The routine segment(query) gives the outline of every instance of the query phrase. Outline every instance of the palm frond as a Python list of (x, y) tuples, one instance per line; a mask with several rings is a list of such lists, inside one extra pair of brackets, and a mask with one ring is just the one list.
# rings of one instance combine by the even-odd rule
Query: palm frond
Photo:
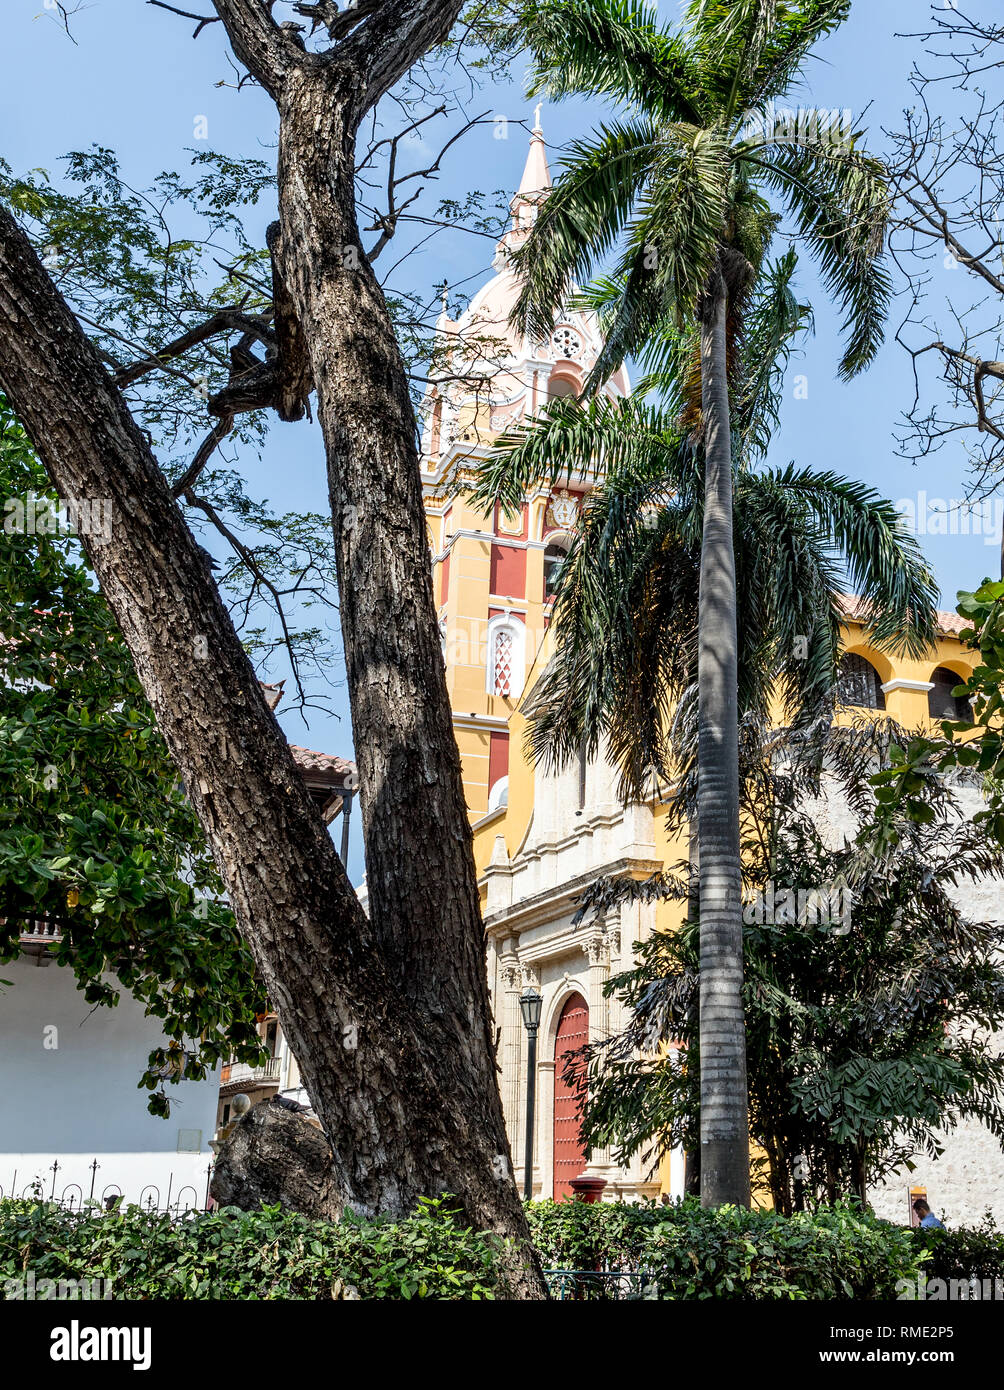
[(585, 93), (607, 96), (619, 102), (630, 102), (656, 120), (703, 122), (706, 106), (700, 71), (682, 38), (659, 25), (655, 6), (633, 0), (553, 0), (526, 8), (522, 32), (533, 57), (528, 86), (529, 95), (546, 94), (553, 98)]
[(844, 23), (850, 14), (852, 0), (801, 0), (801, 3), (778, 5), (769, 33), (757, 50), (755, 60), (746, 63), (740, 86), (740, 100), (736, 106), (736, 113), (753, 108), (762, 110), (767, 102), (785, 95), (798, 77), (805, 60), (816, 43), (828, 36)]
[(681, 324), (692, 317), (713, 268), (718, 263), (730, 180), (730, 155), (717, 130), (704, 130), (678, 125), (666, 131), (628, 231), (628, 244), (612, 278), (624, 285), (620, 301), (611, 305), (605, 343), (590, 375), (588, 389), (596, 390), (626, 358), (639, 350), (668, 316)]
[(824, 283), (846, 314), (842, 330), (847, 342), (840, 365), (840, 375), (847, 380), (872, 362), (884, 338), (884, 323), (892, 293), (892, 282), (884, 263), (885, 237), (889, 213), (889, 196), (886, 167), (880, 161), (852, 148), (817, 144), (800, 146), (795, 142), (766, 148), (748, 158), (761, 169), (764, 179), (786, 202), (821, 271)]
[(915, 537), (909, 533), (894, 505), (866, 484), (826, 472), (790, 467), (762, 476), (802, 500), (833, 547), (843, 556), (851, 589), (861, 595), (873, 615), (869, 622), (875, 644), (917, 656), (930, 652), (937, 633), (936, 608), (939, 590)]
[(582, 748), (593, 754), (602, 742), (621, 772), (623, 796), (640, 796), (652, 773), (667, 777), (674, 762), (672, 720), (677, 701), (694, 676), (699, 533), (693, 530), (692, 490), (698, 484), (692, 451), (682, 446), (663, 471), (650, 458), (621, 469), (590, 497), (557, 583), (552, 619), (555, 655), (529, 697), (529, 739), (533, 757), (545, 765), (560, 765)]
[(513, 271), (523, 278), (523, 287), (512, 315), (513, 326), (535, 341), (545, 338), (552, 328), (555, 312), (573, 280), (586, 278), (589, 267), (613, 245), (629, 215), (654, 159), (660, 135), (650, 121), (642, 120), (600, 126), (598, 138), (573, 143), (555, 184), (543, 204), (526, 243), (512, 259)]
[(731, 121), (737, 102), (742, 98), (751, 73), (758, 68), (765, 47), (777, 24), (779, 5), (777, 0), (690, 0), (685, 15), (685, 33), (700, 59), (705, 82), (714, 93), (727, 122)]
[(812, 306), (800, 303), (792, 288), (798, 256), (792, 247), (775, 262), (768, 263), (761, 272), (746, 315), (740, 361), (741, 380), (735, 387), (733, 405), (733, 430), (744, 457), (750, 459), (765, 455), (771, 435), (778, 425), (786, 369), (799, 341), (813, 330)]
[(571, 480), (575, 475), (614, 476), (640, 467), (670, 469), (679, 455), (679, 442), (669, 422), (657, 408), (636, 398), (615, 401), (599, 397), (580, 403), (572, 398), (560, 398), (550, 401), (544, 411), (496, 440), (492, 453), (478, 467), (478, 477), (471, 499), (487, 511), (496, 501), (510, 507), (519, 507), (528, 488), (541, 484), (554, 486), (562, 479)]

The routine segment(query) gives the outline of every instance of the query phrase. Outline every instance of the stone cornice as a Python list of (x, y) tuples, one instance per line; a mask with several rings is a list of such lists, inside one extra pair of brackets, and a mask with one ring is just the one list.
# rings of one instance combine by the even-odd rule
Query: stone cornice
[[(636, 878), (652, 876), (664, 867), (660, 860), (626, 856), (597, 865), (556, 887), (546, 889), (510, 907), (486, 916), (483, 923), (488, 937), (502, 937), (519, 934), (534, 927), (547, 924), (572, 909), (584, 890), (601, 877)], [(585, 948), (587, 937), (585, 930), (571, 928), (538, 944), (521, 947), (520, 959), (551, 956), (564, 947), (566, 937), (569, 947)], [(479, 884), (484, 884), (492, 874), (512, 873), (511, 869), (490, 866), (480, 877)]]
[(883, 692), (888, 694), (897, 690), (904, 690), (922, 693), (930, 692), (934, 687), (934, 682), (917, 681), (903, 678), (894, 678), (882, 684), (881, 688)]

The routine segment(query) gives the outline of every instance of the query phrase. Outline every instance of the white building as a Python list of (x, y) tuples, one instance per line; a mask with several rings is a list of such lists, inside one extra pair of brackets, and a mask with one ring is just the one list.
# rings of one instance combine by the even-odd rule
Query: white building
[[(53, 963), (54, 928), (26, 922), (21, 934), (21, 954), (0, 970), (0, 1032), (0, 1196), (30, 1196), (34, 1191), (76, 1207), (89, 1199), (104, 1201), (120, 1195), (127, 1202), (162, 1209), (205, 1207), (213, 1153), (209, 1146), (217, 1127), (221, 1075), (229, 1076), (228, 1067), (201, 1081), (183, 1081), (165, 1087), (171, 1103), (169, 1119), (151, 1115), (147, 1110), (148, 1091), (138, 1088), (150, 1051), (166, 1043), (159, 1022), (123, 987), (115, 1008), (88, 1005), (71, 970)], [(292, 753), (327, 824), (348, 810), (355, 787), (355, 765), (334, 756), (294, 747)], [(224, 1092), (251, 1091), (255, 1072), (267, 1078), (279, 1075), (279, 1057), (261, 1069), (237, 1066), (240, 1082), (224, 1084)], [(277, 687), (264, 688), (272, 708), (278, 702)], [(296, 1066), (283, 1042), (286, 1074)], [(275, 1092), (267, 1083), (262, 1095)]]
[(9, 984), (0, 997), (0, 1190), (4, 1196), (31, 1196), (33, 1190), (75, 1206), (92, 1197), (98, 1201), (120, 1194), (128, 1202), (157, 1207), (204, 1207), (212, 1155), (208, 1145), (215, 1123), (218, 1075), (170, 1086), (171, 1118), (154, 1117), (147, 1111), (147, 1092), (137, 1088), (150, 1050), (165, 1043), (158, 1019), (145, 1017), (143, 1006), (124, 990), (116, 1008), (88, 1005), (70, 969), (53, 964), (47, 940), (24, 934), (22, 954), (1, 970)]

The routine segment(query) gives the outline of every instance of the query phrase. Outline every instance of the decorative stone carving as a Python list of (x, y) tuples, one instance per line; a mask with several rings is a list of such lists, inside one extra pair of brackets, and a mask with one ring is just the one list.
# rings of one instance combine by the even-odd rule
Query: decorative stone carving
[(510, 958), (503, 962), (501, 969), (503, 985), (506, 991), (518, 991), (522, 986), (522, 968), (516, 958)]
[(539, 968), (536, 964), (528, 963), (522, 963), (520, 967), (521, 977), (521, 988), (529, 988), (540, 989), (540, 972)]
[(566, 489), (562, 489), (552, 494), (547, 507), (546, 519), (549, 527), (565, 530), (571, 529), (575, 524), (578, 518), (580, 510), (579, 498)]
[(609, 955), (609, 941), (608, 932), (604, 926), (596, 930), (586, 943), (585, 948), (591, 966), (604, 965), (608, 963)]
[(554, 332), (551, 339), (551, 347), (555, 357), (574, 360), (581, 354), (583, 346), (582, 339), (570, 327), (564, 326)]

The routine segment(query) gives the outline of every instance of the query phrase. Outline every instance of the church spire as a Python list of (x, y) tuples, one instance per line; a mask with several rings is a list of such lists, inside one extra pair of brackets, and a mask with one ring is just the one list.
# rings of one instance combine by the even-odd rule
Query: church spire
[(537, 103), (529, 148), (522, 176), (517, 190), (510, 202), (512, 225), (499, 241), (495, 264), (498, 269), (504, 269), (510, 255), (522, 244), (536, 218), (538, 209), (552, 187), (552, 181), (546, 154), (546, 147), (540, 121), (541, 103)]
[(533, 196), (538, 201), (552, 186), (552, 182), (546, 154), (546, 148), (540, 121), (540, 115), (542, 103), (538, 103), (535, 109), (529, 149), (522, 177), (513, 203)]

